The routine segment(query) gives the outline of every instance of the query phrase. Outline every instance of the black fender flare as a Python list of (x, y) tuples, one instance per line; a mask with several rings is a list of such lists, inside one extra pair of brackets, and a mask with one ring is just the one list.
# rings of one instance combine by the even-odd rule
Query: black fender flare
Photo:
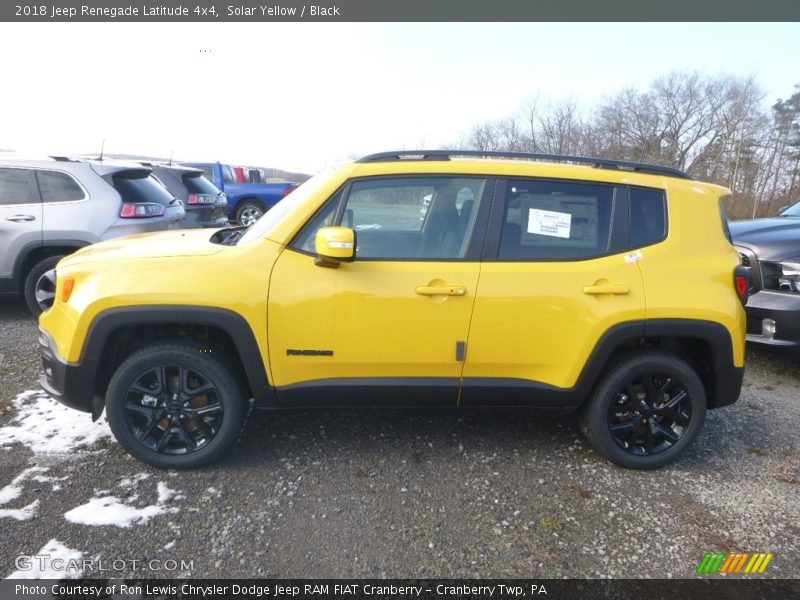
[(111, 335), (120, 328), (139, 325), (167, 325), (176, 324), (213, 326), (226, 332), (232, 340), (240, 359), (244, 372), (257, 405), (275, 405), (275, 393), (269, 382), (254, 333), (245, 318), (233, 311), (224, 308), (173, 305), (158, 306), (142, 306), (107, 309), (96, 316), (89, 328), (80, 361), (82, 378), (91, 389), (95, 414), (103, 411), (104, 399), (94, 394), (94, 389), (101, 366), (106, 345)]

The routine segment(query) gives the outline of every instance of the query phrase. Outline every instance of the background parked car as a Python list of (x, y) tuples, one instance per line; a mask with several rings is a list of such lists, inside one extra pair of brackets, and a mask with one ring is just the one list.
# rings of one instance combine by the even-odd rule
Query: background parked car
[(297, 187), (296, 183), (237, 183), (237, 177), (234, 168), (229, 165), (218, 163), (183, 163), (187, 165), (202, 169), (206, 177), (227, 195), (228, 203), (228, 219), (247, 226), (251, 225), (268, 210)]
[(186, 228), (207, 227), (223, 227), (228, 224), (226, 195), (205, 177), (202, 170), (184, 166), (176, 165), (143, 162), (142, 164), (152, 169), (154, 174), (169, 192), (176, 198), (182, 201), (186, 210)]
[(0, 158), (0, 293), (23, 293), (29, 309), (35, 315), (51, 305), (55, 292), (53, 270), (58, 260), (77, 249), (102, 240), (143, 232), (179, 228), (183, 225), (185, 214), (183, 206), (153, 177), (149, 168), (127, 164), (63, 158), (43, 157), (28, 159), (11, 155)]
[(752, 285), (747, 306), (747, 341), (785, 347), (800, 347), (800, 200), (782, 210), (777, 217), (730, 222), (729, 227), (735, 244), (745, 265), (751, 267)]

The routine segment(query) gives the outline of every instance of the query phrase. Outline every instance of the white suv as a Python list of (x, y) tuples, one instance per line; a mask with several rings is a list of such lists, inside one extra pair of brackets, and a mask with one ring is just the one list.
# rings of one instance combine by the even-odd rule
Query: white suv
[(29, 159), (10, 155), (0, 156), (0, 293), (22, 293), (32, 314), (36, 315), (51, 305), (55, 291), (52, 271), (60, 258), (80, 248), (99, 241), (126, 235), (181, 227), (185, 217), (184, 207), (153, 177), (149, 168), (109, 162), (53, 157)]

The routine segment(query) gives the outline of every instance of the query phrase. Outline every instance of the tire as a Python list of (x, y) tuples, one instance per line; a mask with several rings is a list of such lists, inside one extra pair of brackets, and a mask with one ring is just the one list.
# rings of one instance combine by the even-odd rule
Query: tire
[(227, 451), (235, 442), (243, 426), (245, 415), (245, 396), (236, 377), (238, 370), (224, 357), (208, 346), (190, 342), (161, 343), (146, 347), (134, 353), (121, 364), (110, 381), (106, 396), (107, 417), (112, 431), (120, 444), (134, 457), (155, 467), (167, 469), (188, 469), (206, 465)]
[(266, 211), (262, 203), (255, 201), (248, 200), (240, 203), (236, 212), (236, 219), (240, 225), (249, 226), (256, 222)]
[(644, 352), (621, 357), (597, 386), (580, 415), (583, 432), (594, 447), (605, 457), (621, 466), (636, 469), (652, 469), (661, 467), (676, 460), (694, 441), (702, 427), (706, 411), (706, 396), (704, 387), (698, 375), (688, 364), (672, 355), (659, 352)]
[(63, 255), (46, 258), (34, 265), (25, 278), (23, 291), (26, 304), (29, 310), (33, 316), (37, 316), (52, 305), (55, 297), (55, 267), (59, 260), (63, 259)]

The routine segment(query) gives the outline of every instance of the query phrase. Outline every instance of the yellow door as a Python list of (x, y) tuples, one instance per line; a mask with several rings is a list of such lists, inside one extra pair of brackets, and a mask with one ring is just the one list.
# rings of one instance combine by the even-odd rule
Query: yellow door
[[(471, 312), (478, 282), (480, 241), (475, 222), (486, 181), (476, 178), (404, 177), (367, 179), (353, 182), (344, 194), (345, 207), (340, 197), (334, 197), (280, 256), (271, 275), (269, 302), (269, 348), (272, 376), (281, 402), (287, 405), (368, 404), (456, 405)], [(357, 237), (356, 260), (331, 268), (316, 265), (312, 249), (315, 232), (320, 226), (339, 224), (354, 228)]]
[(526, 404), (546, 406), (564, 401), (563, 391), (573, 387), (601, 338), (616, 327), (643, 327), (645, 300), (641, 274), (637, 263), (642, 253), (628, 250), (627, 203), (617, 187), (601, 184), (519, 180), (508, 182), (506, 193), (498, 195), (495, 254), (483, 263), (467, 348), (461, 404), (511, 405)]

